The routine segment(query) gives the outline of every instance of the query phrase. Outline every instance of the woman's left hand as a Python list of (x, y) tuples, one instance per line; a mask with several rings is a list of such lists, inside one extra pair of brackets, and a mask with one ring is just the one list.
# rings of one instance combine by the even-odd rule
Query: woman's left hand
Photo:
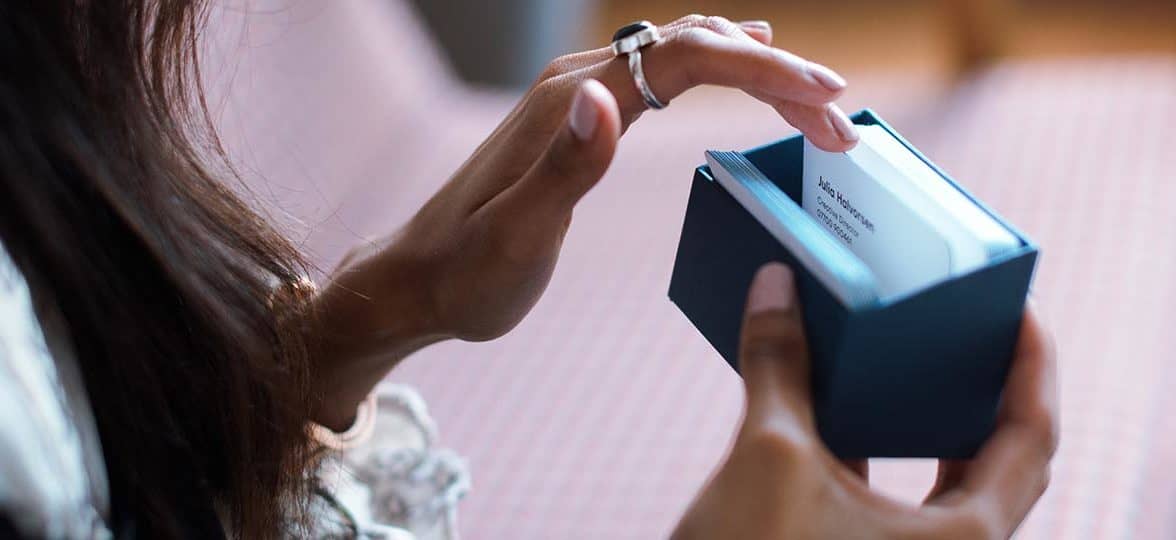
[[(350, 254), (321, 296), (324, 344), (332, 353), (385, 359), (368, 366), (365, 382), (349, 393), (357, 403), (391, 366), (386, 360), (440, 339), (491, 340), (511, 330), (535, 304), (551, 277), (575, 204), (602, 177), (611, 162), (619, 136), (646, 109), (625, 61), (607, 47), (562, 57), (552, 62), (512, 112), (440, 191), (393, 238)], [(833, 152), (852, 148), (858, 136), (845, 114), (832, 103), (846, 87), (843, 79), (828, 69), (771, 46), (771, 28), (764, 22), (734, 23), (722, 18), (695, 15), (659, 27), (663, 40), (642, 49), (644, 71), (653, 93), (665, 103), (696, 85), (709, 84), (738, 88), (770, 105), (818, 146)]]
[(1050, 463), (1058, 445), (1057, 361), (1053, 339), (1030, 305), (1026, 308), (992, 434), (971, 460), (940, 460), (936, 482), (920, 505), (903, 504), (869, 487), (868, 461), (842, 461), (832, 454), (822, 441), (816, 425), (810, 382), (811, 362), (792, 271), (777, 262), (762, 266), (749, 288), (739, 346), (739, 365), (746, 392), (744, 416), (727, 455), (681, 519), (672, 538), (679, 540), (721, 538), (817, 539), (833, 538), (991, 540), (1011, 537), (1049, 485)]

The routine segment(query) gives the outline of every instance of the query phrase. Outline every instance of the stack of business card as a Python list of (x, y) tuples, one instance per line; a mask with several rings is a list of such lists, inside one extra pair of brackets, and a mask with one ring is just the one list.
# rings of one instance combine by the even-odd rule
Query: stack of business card
[(1014, 234), (951, 184), (880, 125), (857, 126), (862, 137), (856, 148), (844, 153), (824, 152), (805, 140), (800, 206), (786, 195), (740, 153), (708, 151), (705, 156), (716, 180), (831, 291), (847, 306), (862, 306), (904, 296), (982, 267), (1021, 244)]

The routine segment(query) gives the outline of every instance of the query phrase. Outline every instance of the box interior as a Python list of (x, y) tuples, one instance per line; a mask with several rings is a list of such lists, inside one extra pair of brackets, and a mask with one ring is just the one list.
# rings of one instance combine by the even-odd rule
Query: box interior
[[(798, 204), (802, 204), (804, 143), (802, 135), (798, 134), (742, 153), (790, 198)], [(938, 173), (940, 177), (953, 186), (1015, 236), (1020, 242), (1020, 247), (993, 259), (989, 264), (965, 274), (957, 275), (936, 284), (904, 294), (882, 299), (881, 306), (891, 305), (941, 284), (993, 266), (1035, 250), (1035, 245), (1018, 230), (965, 190), (878, 117), (869, 109), (865, 109), (850, 116), (856, 125), (879, 125)], [(713, 181), (709, 168), (704, 165), (698, 169), (707, 178)]]

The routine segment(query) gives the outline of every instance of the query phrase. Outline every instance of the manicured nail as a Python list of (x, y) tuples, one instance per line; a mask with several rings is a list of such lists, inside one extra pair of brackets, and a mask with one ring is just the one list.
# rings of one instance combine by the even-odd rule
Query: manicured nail
[(810, 61), (807, 65), (807, 69), (809, 73), (820, 85), (833, 92), (841, 91), (847, 87), (847, 82), (842, 77), (832, 70), (822, 65)]
[(742, 21), (738, 24), (745, 30), (750, 30), (768, 31), (772, 30), (769, 22), (762, 20), (750, 20), (748, 21)]
[(569, 114), (569, 120), (570, 128), (574, 136), (581, 141), (588, 141), (592, 139), (598, 124), (598, 110), (589, 93), (588, 86), (593, 83), (601, 84), (590, 80), (579, 87)]
[(841, 139), (846, 142), (855, 142), (859, 140), (859, 135), (854, 125), (841, 109), (835, 106), (830, 106), (828, 110), (828, 115), (833, 128)]
[(792, 271), (785, 265), (778, 263), (770, 263), (760, 268), (753, 280), (750, 289), (747, 309), (749, 313), (757, 313), (791, 309), (795, 301), (795, 296)]

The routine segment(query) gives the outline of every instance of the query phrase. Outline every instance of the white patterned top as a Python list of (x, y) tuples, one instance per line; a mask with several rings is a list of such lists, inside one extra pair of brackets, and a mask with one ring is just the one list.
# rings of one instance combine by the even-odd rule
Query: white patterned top
[[(0, 244), (0, 513), (22, 533), (33, 538), (112, 539), (108, 524), (110, 499), (100, 440), (75, 357), (59, 313), (51, 305), (36, 305), (26, 280)], [(337, 453), (319, 472), (314, 531), (302, 531), (301, 537), (401, 540), (456, 540), (456, 503), (470, 488), (465, 463), (450, 451), (434, 448), (436, 429), (419, 395), (409, 387), (383, 384), (361, 408), (356, 426), (342, 434), (333, 434), (316, 425), (311, 431)]]
[(52, 538), (110, 538), (111, 534), (106, 524), (110, 504), (105, 470), (97, 431), (71, 346), (64, 337), (63, 322), (51, 306), (41, 306), (38, 314), (27, 283), (5, 250), (0, 245), (0, 508), (18, 529), (30, 535)]

